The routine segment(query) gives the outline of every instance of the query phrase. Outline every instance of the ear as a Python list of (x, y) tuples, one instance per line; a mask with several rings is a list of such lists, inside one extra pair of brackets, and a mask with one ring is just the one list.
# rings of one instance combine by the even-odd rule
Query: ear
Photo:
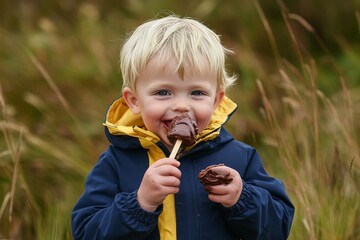
[(223, 99), (225, 94), (225, 91), (221, 89), (221, 90), (218, 91), (215, 97), (214, 104), (214, 109), (216, 109), (219, 105)]
[(134, 114), (138, 114), (141, 112), (137, 97), (133, 90), (132, 91), (129, 87), (125, 87), (122, 91), (122, 95), (124, 100), (128, 106), (133, 112)]

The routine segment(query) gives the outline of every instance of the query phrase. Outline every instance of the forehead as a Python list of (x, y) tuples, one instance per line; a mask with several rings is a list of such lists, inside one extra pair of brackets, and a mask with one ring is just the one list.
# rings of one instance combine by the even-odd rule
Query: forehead
[(161, 55), (159, 54), (154, 57), (146, 64), (145, 68), (150, 69), (155, 69), (158, 71), (173, 73), (178, 73), (182, 78), (186, 75), (201, 74), (216, 74), (211, 72), (210, 67), (208, 62), (205, 58), (193, 59), (185, 58), (181, 60), (181, 61), (173, 56), (165, 55)]
[(178, 65), (175, 59), (171, 59), (168, 61), (163, 61), (163, 59), (153, 58), (148, 63), (140, 72), (136, 81), (136, 89), (140, 86), (146, 85), (152, 83), (161, 84), (159, 83), (167, 84), (165, 83), (175, 82), (179, 80), (178, 84), (182, 84), (182, 82), (186, 82), (186, 84), (192, 83), (196, 85), (211, 85), (211, 87), (217, 89), (218, 82), (215, 74), (211, 74), (206, 63), (204, 62), (203, 66), (198, 66), (201, 68), (194, 68), (185, 64), (183, 69), (182, 67), (178, 68)]

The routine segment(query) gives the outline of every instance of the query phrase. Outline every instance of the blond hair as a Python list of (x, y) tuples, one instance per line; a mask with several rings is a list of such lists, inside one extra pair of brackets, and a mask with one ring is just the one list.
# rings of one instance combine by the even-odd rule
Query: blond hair
[(216, 74), (218, 82), (218, 89), (225, 90), (236, 81), (236, 77), (228, 74), (225, 67), (225, 55), (232, 52), (221, 45), (219, 36), (210, 29), (198, 21), (188, 18), (180, 18), (173, 15), (149, 21), (136, 28), (124, 43), (120, 52), (120, 63), (123, 79), (123, 87), (129, 87), (135, 90), (135, 81), (141, 70), (146, 67), (147, 63), (155, 56), (166, 65), (170, 59), (175, 59), (177, 63), (177, 69), (180, 73), (189, 68), (192, 70), (204, 71), (204, 60), (207, 62), (207, 68), (211, 73)]

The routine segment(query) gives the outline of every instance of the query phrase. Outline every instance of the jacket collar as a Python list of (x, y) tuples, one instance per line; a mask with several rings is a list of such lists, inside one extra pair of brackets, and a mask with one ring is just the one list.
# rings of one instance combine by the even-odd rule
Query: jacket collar
[[(104, 124), (107, 127), (108, 137), (111, 143), (112, 141), (112, 135), (119, 135), (138, 138), (154, 144), (157, 144), (160, 140), (160, 138), (150, 131), (146, 129), (140, 114), (136, 115), (131, 110), (127, 105), (122, 97), (120, 97), (111, 104), (107, 112), (106, 117)], [(237, 106), (231, 99), (225, 96), (224, 98), (213, 114), (210, 122), (209, 126), (200, 133), (195, 144), (197, 144), (200, 142), (212, 139), (219, 135), (221, 126), (231, 117), (232, 113), (236, 110)]]

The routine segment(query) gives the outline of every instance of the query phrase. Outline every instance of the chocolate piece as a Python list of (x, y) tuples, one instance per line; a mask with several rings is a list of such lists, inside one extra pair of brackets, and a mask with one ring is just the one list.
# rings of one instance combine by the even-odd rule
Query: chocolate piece
[(186, 113), (181, 115), (174, 117), (171, 123), (169, 128), (168, 137), (169, 141), (173, 144), (175, 143), (177, 139), (182, 140), (182, 145), (185, 146), (190, 146), (194, 144), (195, 142), (196, 137), (198, 133), (198, 130), (196, 122), (187, 114)]
[(224, 184), (229, 184), (233, 179), (230, 175), (229, 171), (217, 168), (217, 167), (222, 166), (224, 166), (224, 164), (220, 164), (216, 165), (213, 165), (209, 166), (202, 170), (200, 172), (197, 177), (200, 181), (205, 187), (210, 186), (212, 186)]

